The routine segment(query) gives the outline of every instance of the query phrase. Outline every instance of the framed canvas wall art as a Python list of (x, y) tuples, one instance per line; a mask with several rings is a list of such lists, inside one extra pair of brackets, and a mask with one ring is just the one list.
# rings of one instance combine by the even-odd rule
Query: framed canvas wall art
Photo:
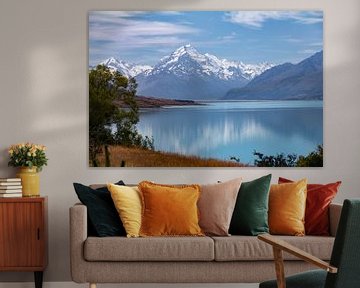
[(255, 166), (285, 167), (300, 166), (323, 166), (323, 11), (90, 11), (88, 20), (89, 30), (89, 166), (136, 167), (212, 167)]

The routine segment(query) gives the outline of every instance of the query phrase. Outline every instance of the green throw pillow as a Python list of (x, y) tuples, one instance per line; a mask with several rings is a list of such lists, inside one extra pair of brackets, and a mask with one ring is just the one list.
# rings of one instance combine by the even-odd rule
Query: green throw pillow
[(249, 182), (242, 182), (237, 198), (229, 229), (229, 233), (233, 235), (251, 235), (255, 236), (262, 233), (269, 233), (268, 220), (268, 207), (269, 191), (271, 179), (271, 174), (267, 175)]

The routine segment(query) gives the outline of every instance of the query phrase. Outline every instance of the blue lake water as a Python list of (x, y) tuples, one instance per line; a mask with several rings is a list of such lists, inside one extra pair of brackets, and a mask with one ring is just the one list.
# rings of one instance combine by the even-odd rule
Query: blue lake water
[(254, 150), (267, 154), (286, 153), (284, 154), (294, 153), (304, 155), (316, 149), (317, 145), (323, 143), (323, 101), (220, 101), (218, 102), (205, 102), (200, 106), (175, 106), (152, 109), (142, 109), (140, 115), (140, 120), (137, 126), (140, 133), (154, 138), (155, 150), (174, 152), (189, 155), (195, 155), (203, 157), (229, 160), (231, 156), (239, 157), (241, 162), (253, 164), (254, 160), (253, 154)]

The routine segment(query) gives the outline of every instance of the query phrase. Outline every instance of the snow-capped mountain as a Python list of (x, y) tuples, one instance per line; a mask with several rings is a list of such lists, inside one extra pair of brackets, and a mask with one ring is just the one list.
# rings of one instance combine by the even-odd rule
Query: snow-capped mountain
[(148, 65), (138, 65), (127, 63), (128, 62), (118, 60), (113, 57), (111, 57), (100, 63), (100, 65), (104, 65), (111, 69), (112, 70), (120, 72), (120, 73), (129, 78), (130, 77), (134, 77), (139, 74), (148, 71), (152, 69), (152, 67)]
[(244, 78), (244, 79), (249, 80), (262, 73), (266, 70), (274, 66), (274, 65), (267, 63), (262, 63), (257, 65), (245, 64), (241, 62), (231, 61), (224, 59), (220, 59), (214, 55), (206, 53), (204, 54), (199, 53), (194, 47), (189, 44), (188, 45), (182, 46), (168, 56), (163, 57), (160, 61), (148, 74), (151, 75), (162, 74), (164, 71), (179, 76), (193, 74), (208, 76), (213, 76), (220, 79), (227, 80), (232, 80)]
[(251, 81), (246, 86), (239, 88), (235, 88), (228, 91), (223, 99), (246, 100), (281, 100), (286, 99), (319, 100), (323, 99), (323, 51), (321, 51), (316, 53), (296, 64), (286, 63), (279, 65), (268, 70)]
[(243, 87), (245, 85), (255, 77), (274, 66), (275, 65), (269, 63), (253, 64), (245, 64), (242, 62), (230, 61), (226, 59), (220, 59), (214, 55), (208, 54), (202, 54), (190, 45), (185, 45), (180, 47), (169, 55), (164, 57), (153, 67), (146, 65), (134, 65), (111, 58), (101, 63), (107, 66), (111, 69), (116, 70), (128, 77), (133, 77), (137, 80), (138, 86), (137, 90), (139, 95), (176, 99), (220, 99), (224, 96), (226, 92), (233, 88)]

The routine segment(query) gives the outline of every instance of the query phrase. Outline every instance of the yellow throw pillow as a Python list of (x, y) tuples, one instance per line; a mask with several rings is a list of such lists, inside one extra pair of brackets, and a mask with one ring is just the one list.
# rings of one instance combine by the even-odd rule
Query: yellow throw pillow
[(275, 184), (271, 185), (269, 197), (269, 228), (271, 234), (289, 235), (302, 236), (305, 234), (305, 230), (304, 223), (306, 203), (307, 191), (307, 179), (303, 179), (297, 182), (281, 184)]
[(127, 234), (127, 237), (139, 237), (139, 232), (141, 225), (141, 218), (142, 208), (140, 192), (138, 187), (132, 187), (116, 185), (108, 183), (107, 187), (111, 194), (115, 206), (120, 217)]
[(199, 221), (197, 204), (200, 194), (200, 189), (199, 185), (191, 185), (177, 186), (156, 184), (148, 181), (144, 181), (139, 184), (139, 188), (141, 192), (143, 210), (142, 217), (142, 223), (140, 231), (140, 236), (198, 236), (204, 236), (198, 223)]

